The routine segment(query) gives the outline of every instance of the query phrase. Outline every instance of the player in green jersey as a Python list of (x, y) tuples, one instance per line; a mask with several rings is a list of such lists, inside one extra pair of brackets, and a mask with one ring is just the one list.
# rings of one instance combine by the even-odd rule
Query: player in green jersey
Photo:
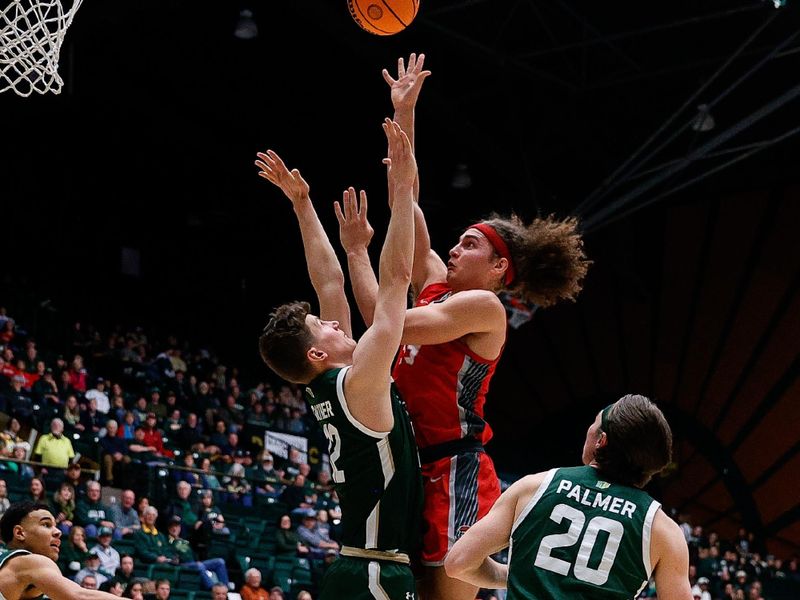
[[(681, 530), (641, 488), (671, 461), (672, 436), (668, 423), (659, 409), (644, 396), (628, 395), (601, 411), (588, 429), (582, 455), (584, 467), (554, 469), (523, 478), (506, 490), (486, 517), (471, 528), (456, 542), (446, 558), (445, 567), (449, 575), (486, 588), (508, 588), (507, 600), (587, 599), (591, 598), (620, 599), (637, 597), (653, 573), (659, 600), (692, 600), (688, 577), (688, 549)], [(489, 556), (510, 545), (508, 565), (499, 564)]]
[(112, 600), (117, 598), (109, 593), (81, 588), (77, 583), (64, 577), (55, 562), (59, 557), (61, 533), (48, 506), (27, 501), (10, 505), (0, 520), (0, 534), (7, 547), (0, 552), (0, 600), (29, 600), (45, 595), (53, 600)]
[[(309, 187), (297, 170), (289, 171), (275, 152), (259, 153), (260, 175), (280, 188), (291, 201), (300, 226), (309, 274), (320, 305), (319, 317), (311, 314), (307, 303), (291, 303), (275, 309), (259, 341), (260, 356), (273, 371), (289, 381), (305, 384), (308, 403), (328, 441), (332, 476), (342, 506), (342, 556), (329, 568), (322, 583), (321, 600), (355, 599), (414, 600), (415, 585), (409, 557), (418, 542), (422, 495), (422, 485), (419, 462), (410, 421), (402, 403), (392, 389), (390, 369), (402, 333), (412, 266), (414, 241), (413, 188), (417, 167), (408, 138), (396, 122), (387, 119), (383, 125), (388, 141), (387, 171), (391, 217), (381, 255), (376, 319), (357, 343), (351, 337), (350, 312), (344, 289), (344, 274), (309, 198)], [(335, 206), (339, 220), (366, 219), (367, 199), (362, 191), (360, 208), (353, 187), (344, 193), (343, 206)]]

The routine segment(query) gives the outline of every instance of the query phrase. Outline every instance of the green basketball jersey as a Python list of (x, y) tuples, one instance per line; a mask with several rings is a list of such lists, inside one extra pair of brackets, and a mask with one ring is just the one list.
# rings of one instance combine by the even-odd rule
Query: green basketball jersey
[(652, 572), (650, 561), (650, 535), (653, 518), (660, 505), (642, 490), (604, 481), (595, 467), (581, 467), (552, 469), (513, 525), (509, 555), (508, 600), (583, 599), (628, 599), (636, 597), (646, 584)]
[(328, 370), (316, 378), (306, 387), (306, 397), (311, 409), (328, 441), (333, 483), (338, 494), (342, 511), (342, 545), (366, 549), (412, 553), (418, 548), (422, 505), (422, 480), (418, 455), (411, 423), (404, 404), (392, 385), (391, 397), (394, 419), (393, 429), (388, 433), (375, 432), (356, 421), (349, 411), (344, 394), (344, 379), (350, 367)]

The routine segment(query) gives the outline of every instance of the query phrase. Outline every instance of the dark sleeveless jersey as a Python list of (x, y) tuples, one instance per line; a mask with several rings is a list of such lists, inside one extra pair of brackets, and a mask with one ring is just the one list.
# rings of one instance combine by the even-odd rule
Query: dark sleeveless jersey
[(650, 543), (652, 522), (660, 504), (640, 489), (606, 482), (596, 468), (584, 466), (551, 470), (540, 487), (513, 525), (509, 561), (508, 600), (551, 600), (628, 599), (636, 597), (647, 583), (652, 572), (650, 561)]
[[(419, 447), (423, 448), (472, 436), (485, 444), (492, 438), (492, 430), (484, 419), (484, 405), (490, 382), (500, 357), (490, 360), (484, 359), (472, 351), (465, 342), (459, 339), (444, 343), (429, 345), (405, 345), (401, 347), (393, 372), (393, 378), (402, 397), (407, 404), (414, 425)], [(452, 294), (452, 290), (444, 283), (435, 283), (423, 288), (416, 302), (417, 307), (446, 301)]]
[(328, 370), (313, 380), (306, 389), (306, 398), (328, 442), (333, 482), (339, 498), (342, 512), (342, 545), (359, 548), (410, 553), (418, 549), (423, 493), (419, 460), (410, 419), (403, 403), (392, 385), (390, 393), (394, 420), (393, 429), (387, 433), (375, 432), (356, 421), (349, 410), (344, 393), (344, 379), (350, 367)]

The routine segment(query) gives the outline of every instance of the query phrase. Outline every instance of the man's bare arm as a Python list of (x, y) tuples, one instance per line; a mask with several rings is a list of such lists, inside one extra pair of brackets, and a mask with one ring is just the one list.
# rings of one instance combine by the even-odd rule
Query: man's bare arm
[(689, 558), (688, 547), (684, 536), (678, 525), (659, 509), (654, 517), (651, 547), (651, 556), (654, 566), (655, 583), (659, 600), (692, 600), (692, 593), (688, 578), (689, 570)]
[(63, 576), (55, 563), (47, 557), (34, 554), (16, 557), (9, 562), (7, 568), (12, 568), (16, 580), (23, 590), (29, 585), (33, 585), (36, 589), (53, 600), (115, 600), (117, 596), (104, 592), (82, 588), (73, 581), (68, 579)]
[(505, 588), (508, 574), (508, 566), (493, 560), (490, 556), (508, 546), (513, 526), (520, 513), (541, 483), (545, 473), (540, 473), (523, 478), (511, 485), (500, 497), (486, 516), (471, 527), (455, 543), (445, 559), (444, 567), (448, 576), (459, 579), (476, 586), (486, 588)]
[(390, 399), (390, 371), (392, 362), (401, 338), (406, 308), (406, 300), (411, 274), (414, 238), (413, 199), (413, 181), (416, 171), (416, 163), (407, 137), (397, 124), (387, 119), (384, 126), (389, 145), (389, 157), (387, 161), (390, 192), (393, 196), (391, 216), (379, 262), (379, 285), (373, 323), (361, 338), (353, 356), (353, 366), (345, 380), (345, 388), (351, 411), (360, 422), (375, 431), (388, 432), (393, 424), (393, 414)]
[(259, 160), (255, 163), (260, 169), (259, 176), (269, 181), (281, 189), (291, 202), (300, 227), (309, 276), (320, 303), (320, 318), (324, 320), (335, 320), (339, 322), (339, 327), (348, 335), (352, 335), (349, 306), (344, 290), (344, 275), (337, 257), (310, 199), (308, 185), (296, 168), (290, 172), (280, 157), (271, 149), (264, 153), (258, 153)]

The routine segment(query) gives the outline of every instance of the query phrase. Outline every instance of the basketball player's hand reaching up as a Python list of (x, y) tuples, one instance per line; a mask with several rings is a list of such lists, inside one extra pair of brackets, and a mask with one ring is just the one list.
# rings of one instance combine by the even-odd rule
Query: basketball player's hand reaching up
[(294, 204), (300, 201), (305, 201), (309, 199), (309, 185), (303, 178), (298, 169), (288, 170), (281, 158), (272, 150), (267, 150), (266, 154), (258, 151), (257, 155), (260, 159), (255, 161), (255, 165), (260, 169), (258, 175), (279, 187), (290, 200)]
[(386, 69), (381, 70), (383, 77), (391, 89), (391, 100), (395, 111), (400, 112), (414, 109), (424, 80), (432, 73), (427, 70), (423, 70), (425, 55), (412, 53), (409, 57), (407, 69), (402, 57), (398, 59), (398, 72), (397, 79), (393, 78)]
[(334, 202), (334, 210), (339, 226), (340, 242), (347, 255), (367, 248), (375, 232), (367, 219), (367, 211), (368, 207), (367, 196), (364, 190), (360, 190), (360, 203), (353, 186), (343, 192), (342, 203)]
[(409, 139), (398, 123), (387, 118), (383, 124), (383, 128), (388, 140), (388, 157), (382, 161), (387, 165), (387, 177), (390, 188), (390, 206), (393, 195), (391, 190), (400, 187), (412, 187), (416, 177), (417, 169), (415, 158)]

